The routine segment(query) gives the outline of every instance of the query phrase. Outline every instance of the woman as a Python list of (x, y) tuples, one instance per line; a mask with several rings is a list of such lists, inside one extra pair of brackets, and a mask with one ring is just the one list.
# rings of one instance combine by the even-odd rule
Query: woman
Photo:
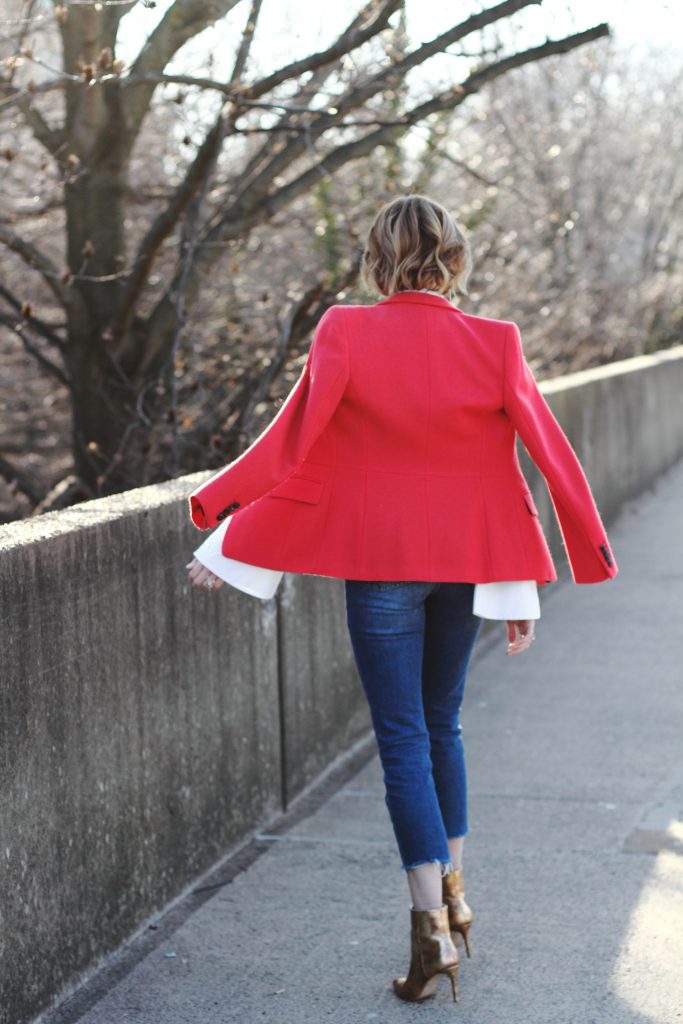
[(421, 195), (395, 198), (380, 210), (369, 233), (363, 259), (364, 280), (385, 298), (370, 306), (332, 306), (320, 320), (302, 373), (273, 421), (244, 453), (189, 496), (191, 520), (202, 530), (225, 523), (187, 566), (194, 586), (218, 587), (224, 578), (259, 596), (271, 596), (284, 571), (344, 578), (347, 622), (358, 672), (367, 697), (384, 773), (385, 797), (411, 896), (411, 958), (408, 976), (394, 979), (394, 991), (411, 1002), (432, 994), (441, 973), (449, 975), (455, 1000), (460, 936), (470, 956), (468, 932), (474, 916), (464, 897), (462, 859), (467, 823), (466, 771), (459, 716), (468, 665), (482, 616), (507, 620), (508, 654), (524, 651), (534, 638), (534, 621), (540, 614), (536, 588), (558, 578), (531, 493), (518, 462), (515, 443), (518, 433), (547, 482), (576, 583), (601, 582), (618, 572), (591, 490), (575, 453), (542, 396), (524, 357), (516, 324), (463, 313), (448, 298), (465, 287), (471, 264), (469, 246), (460, 228), (441, 205)]

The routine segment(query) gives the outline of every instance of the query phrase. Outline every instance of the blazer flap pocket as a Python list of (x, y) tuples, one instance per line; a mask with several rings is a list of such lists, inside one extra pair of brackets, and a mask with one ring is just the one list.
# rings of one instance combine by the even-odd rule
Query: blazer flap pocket
[(535, 516), (539, 516), (533, 497), (530, 491), (527, 490), (523, 491), (523, 496), (528, 509), (531, 514)]
[(290, 476), (270, 491), (268, 496), (279, 498), (288, 498), (313, 504), (318, 503), (322, 493), (324, 482), (302, 476)]

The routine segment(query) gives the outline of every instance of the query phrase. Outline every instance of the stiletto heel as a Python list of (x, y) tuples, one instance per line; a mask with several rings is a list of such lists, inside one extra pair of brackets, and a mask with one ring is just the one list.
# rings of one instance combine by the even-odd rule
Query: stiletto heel
[(464, 897), (464, 885), (463, 868), (444, 874), (442, 882), (443, 899), (448, 908), (448, 915), (451, 932), (460, 934), (463, 940), (468, 958), (471, 958), (471, 953), (468, 933), (473, 920), (473, 914)]
[(471, 922), (459, 922), (454, 930), (458, 931), (462, 936), (466, 951), (467, 957), (471, 959), (471, 953), (469, 944), (468, 933), (471, 923)]
[(443, 904), (441, 908), (418, 911), (411, 907), (411, 957), (409, 970), (407, 976), (395, 978), (393, 982), (394, 991), (400, 998), (410, 1001), (418, 1001), (434, 994), (440, 974), (447, 974), (450, 978), (454, 1001), (458, 1001), (457, 984), (457, 972), (459, 964), (459, 955), (451, 937), (447, 907)]
[(450, 979), (451, 983), (453, 998), (454, 1001), (458, 1002), (459, 1000), (457, 988), (457, 979), (458, 965), (448, 970), (448, 975)]

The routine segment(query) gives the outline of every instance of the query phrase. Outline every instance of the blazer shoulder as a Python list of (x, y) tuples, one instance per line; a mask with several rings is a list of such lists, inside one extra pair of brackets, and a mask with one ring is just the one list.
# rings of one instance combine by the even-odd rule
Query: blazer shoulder
[(326, 327), (330, 327), (344, 335), (348, 341), (359, 331), (365, 329), (367, 322), (367, 318), (374, 308), (372, 305), (347, 304), (335, 304), (328, 308), (321, 319), (320, 324), (324, 322)]
[(322, 325), (326, 327), (334, 326), (337, 327), (351, 323), (355, 312), (360, 309), (367, 309), (370, 307), (361, 307), (352, 305), (340, 304), (333, 304), (327, 308), (318, 321), (318, 326)]
[(330, 305), (319, 318), (316, 325), (314, 333), (314, 340), (317, 340), (318, 346), (329, 339), (334, 340), (337, 336), (346, 332), (346, 321), (343, 315), (344, 307), (337, 305)]
[(309, 349), (308, 359), (315, 364), (321, 363), (330, 364), (346, 364), (348, 360), (348, 350), (349, 346), (347, 322), (343, 314), (344, 307), (337, 305), (329, 306), (318, 320)]
[(504, 337), (508, 334), (510, 328), (518, 326), (512, 321), (472, 314), (459, 311), (462, 318), (467, 323), (474, 329), (478, 328), (486, 330)]
[(326, 315), (331, 313), (339, 317), (350, 318), (366, 315), (365, 314), (375, 308), (373, 304), (335, 304), (328, 308)]

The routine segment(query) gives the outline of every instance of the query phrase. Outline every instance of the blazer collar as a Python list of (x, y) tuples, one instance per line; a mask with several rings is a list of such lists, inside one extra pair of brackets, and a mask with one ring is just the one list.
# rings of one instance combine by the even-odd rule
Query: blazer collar
[(414, 290), (398, 291), (378, 302), (377, 305), (390, 304), (422, 304), (460, 312), (459, 308), (444, 296), (431, 294)]

